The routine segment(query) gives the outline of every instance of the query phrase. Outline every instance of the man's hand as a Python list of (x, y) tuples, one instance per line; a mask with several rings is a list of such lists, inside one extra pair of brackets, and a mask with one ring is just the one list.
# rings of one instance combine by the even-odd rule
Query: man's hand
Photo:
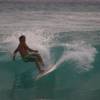
[(13, 56), (13, 61), (15, 61), (15, 53)]
[(40, 52), (38, 50), (34, 50), (35, 54), (36, 53)]

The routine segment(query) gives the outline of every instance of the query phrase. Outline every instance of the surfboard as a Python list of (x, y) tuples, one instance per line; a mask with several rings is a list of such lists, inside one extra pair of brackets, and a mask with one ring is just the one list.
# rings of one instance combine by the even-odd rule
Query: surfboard
[(40, 73), (36, 76), (36, 80), (37, 80), (50, 73), (54, 70), (56, 69), (55, 65), (51, 65), (43, 70), (46, 70), (42, 73)]

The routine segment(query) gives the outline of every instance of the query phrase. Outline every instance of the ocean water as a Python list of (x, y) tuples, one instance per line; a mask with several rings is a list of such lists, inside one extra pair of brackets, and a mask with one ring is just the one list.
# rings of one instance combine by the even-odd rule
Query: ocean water
[[(0, 2), (0, 100), (100, 100), (100, 42), (100, 19), (99, 4), (69, 4), (59, 3), (61, 4), (53, 3), (44, 3), (46, 4), (38, 3), (22, 3), (18, 2), (14, 3), (10, 2)], [(54, 71), (37, 81), (34, 79), (38, 73), (35, 63), (26, 63), (22, 61), (20, 56), (18, 53), (15, 63), (12, 59), (13, 50), (14, 51), (18, 44), (18, 39), (20, 35), (25, 35), (29, 46), (31, 48), (39, 50), (40, 53), (46, 65), (55, 64), (56, 68)]]

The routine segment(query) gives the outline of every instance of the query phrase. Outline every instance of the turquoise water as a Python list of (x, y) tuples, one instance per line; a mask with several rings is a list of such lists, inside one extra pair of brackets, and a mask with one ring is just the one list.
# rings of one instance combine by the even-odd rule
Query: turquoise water
[[(0, 5), (0, 100), (99, 100), (100, 98), (100, 77), (99, 79), (100, 73), (99, 69), (100, 55), (100, 19), (99, 4), (92, 5), (86, 4), (42, 4), (22, 3), (17, 2), (15, 3), (11, 3), (1, 2)], [(57, 69), (39, 80), (34, 80), (34, 79), (38, 73), (35, 63), (26, 63), (22, 61), (19, 53), (16, 58), (16, 62), (12, 61), (12, 55), (14, 50), (18, 44), (18, 37), (23, 34), (27, 37), (27, 43), (31, 48), (39, 50), (40, 53), (46, 65), (55, 64), (56, 68)]]

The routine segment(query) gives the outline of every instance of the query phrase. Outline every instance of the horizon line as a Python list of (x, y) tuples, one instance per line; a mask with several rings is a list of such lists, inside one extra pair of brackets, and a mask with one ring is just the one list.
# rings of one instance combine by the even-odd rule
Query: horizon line
[(72, 4), (70, 3), (74, 4), (73, 3), (77, 4), (75, 3), (80, 4), (98, 4), (99, 3), (100, 5), (100, 1), (95, 1), (91, 2), (87, 1), (21, 1), (17, 0), (19, 1), (0, 1), (0, 2), (4, 2), (7, 3), (5, 2), (10, 3), (10, 2), (14, 3), (12, 2), (18, 3), (16, 2), (25, 3), (65, 3), (68, 4), (66, 3), (70, 4), (68, 3)]

